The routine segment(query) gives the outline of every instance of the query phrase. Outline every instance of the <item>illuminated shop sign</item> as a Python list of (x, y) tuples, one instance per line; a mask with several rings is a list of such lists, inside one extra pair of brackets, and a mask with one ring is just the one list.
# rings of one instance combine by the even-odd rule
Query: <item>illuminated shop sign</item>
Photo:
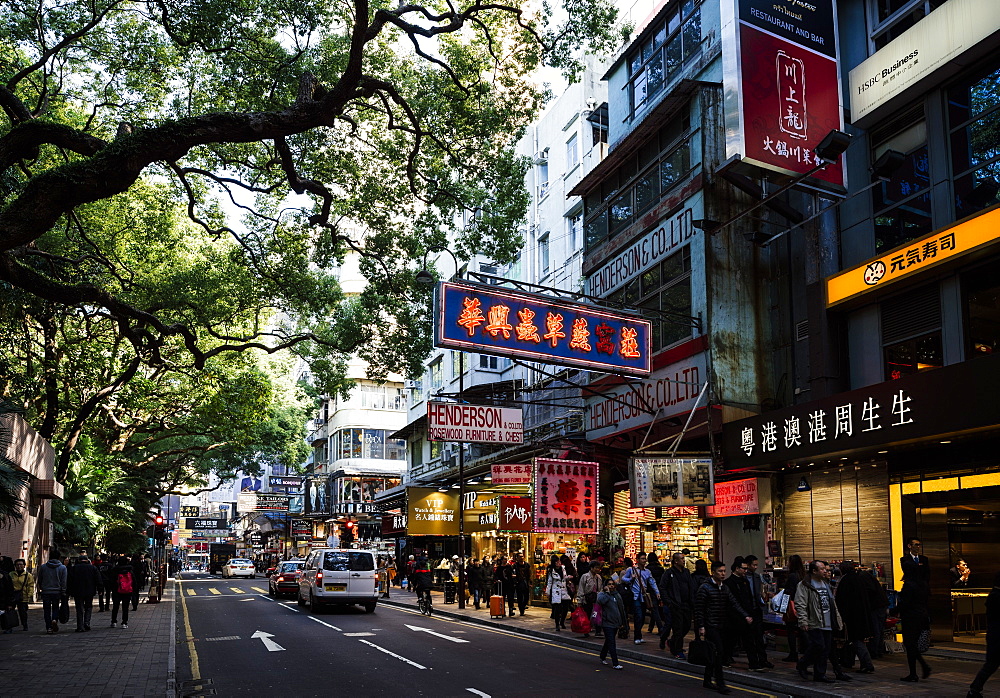
[[(727, 155), (787, 174), (801, 174), (822, 163), (812, 151), (832, 129), (843, 129), (836, 34), (835, 0), (731, 0), (732, 4), (722, 3), (730, 16), (723, 19), (727, 128)], [(838, 165), (830, 165), (813, 176), (837, 186), (843, 186), (843, 168)]]
[(278, 487), (285, 488), (300, 489), (302, 485), (302, 478), (298, 476), (272, 476), (274, 475), (268, 477), (268, 483), (271, 488)]
[(532, 499), (527, 497), (513, 497), (501, 496), (499, 507), (499, 531), (530, 532), (532, 528)]
[(828, 306), (834, 306), (873, 290), (883, 288), (890, 284), (964, 255), (1000, 239), (1000, 207), (995, 207), (986, 212), (957, 225), (930, 234), (880, 256), (826, 279), (827, 300)]
[(435, 346), (524, 359), (563, 366), (623, 374), (644, 376), (650, 373), (650, 323), (633, 315), (600, 309), (590, 306), (472, 283), (442, 282), (438, 289), (435, 312)]
[(185, 518), (185, 528), (194, 531), (219, 530), (224, 530), (228, 532), (229, 527), (227, 519), (205, 518)]
[(707, 508), (706, 515), (711, 518), (719, 518), (733, 516), (751, 515), (760, 513), (759, 494), (759, 485), (757, 477), (741, 480), (717, 483), (715, 485), (715, 505)]
[(534, 487), (534, 532), (578, 534), (597, 534), (598, 477), (599, 463), (543, 458), (537, 458), (532, 460), (535, 474)]
[(712, 458), (686, 458), (640, 457), (630, 459), (629, 471), (632, 508), (648, 507), (706, 505), (712, 503), (713, 463)]
[(476, 443), (509, 444), (519, 444), (523, 442), (523, 411), (519, 408), (508, 408), (454, 403), (428, 402), (428, 440)]
[(491, 485), (506, 484), (530, 484), (533, 470), (531, 464), (493, 464), (491, 468)]
[(412, 535), (459, 535), (459, 510), (460, 504), (457, 490), (450, 490), (442, 493), (433, 488), (408, 487), (407, 492), (407, 534)]

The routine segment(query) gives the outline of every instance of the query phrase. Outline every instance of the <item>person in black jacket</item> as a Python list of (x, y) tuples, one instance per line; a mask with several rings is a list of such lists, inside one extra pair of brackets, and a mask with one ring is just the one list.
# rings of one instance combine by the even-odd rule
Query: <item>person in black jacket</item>
[(848, 646), (857, 656), (860, 662), (860, 673), (874, 673), (874, 667), (866, 643), (872, 634), (872, 605), (875, 599), (871, 589), (866, 583), (864, 577), (867, 573), (857, 571), (857, 564), (851, 561), (839, 563), (842, 576), (835, 593), (835, 599), (846, 629)]
[(102, 587), (98, 595), (99, 607), (97, 612), (103, 612), (111, 610), (111, 599), (113, 588), (112, 571), (114, 566), (109, 555), (98, 556), (95, 560), (95, 565), (101, 576), (102, 582)]
[(685, 556), (680, 553), (674, 553), (671, 560), (671, 566), (663, 571), (659, 581), (660, 595), (669, 610), (671, 621), (669, 627), (665, 625), (660, 637), (660, 648), (663, 649), (668, 642), (673, 656), (678, 659), (687, 659), (684, 650), (684, 638), (691, 627), (697, 585), (685, 564)]
[(133, 611), (137, 611), (141, 591), (147, 581), (149, 576), (146, 564), (141, 555), (137, 554), (131, 558), (131, 565), (133, 570), (134, 582), (133, 592), (131, 600)]
[(104, 587), (102, 577), (98, 569), (92, 564), (85, 552), (78, 557), (76, 564), (69, 568), (67, 582), (67, 591), (69, 596), (73, 597), (76, 611), (76, 632), (82, 632), (91, 630), (91, 622), (94, 596), (103, 591)]
[[(712, 578), (697, 590), (694, 614), (698, 638), (707, 641), (713, 646), (714, 650), (705, 670), (703, 684), (705, 688), (713, 688), (724, 694), (731, 693), (725, 684), (723, 673), (723, 637), (735, 630), (732, 618), (741, 616), (749, 627), (753, 620), (737, 601), (730, 590), (724, 583), (726, 576), (725, 564), (717, 561), (712, 564)], [(714, 676), (715, 682), (714, 686), (712, 680)]]
[[(790, 555), (787, 564), (788, 572), (783, 589), (788, 599), (794, 599), (797, 587), (800, 581), (806, 577), (806, 568), (800, 555)], [(798, 663), (799, 659), (798, 649), (799, 629), (793, 612), (787, 611), (784, 618), (789, 648), (789, 654), (781, 661)], [(794, 607), (794, 603), (790, 603), (790, 608)]]
[(1000, 666), (1000, 571), (994, 575), (993, 586), (986, 600), (986, 618), (987, 622), (986, 645), (986, 656), (984, 664), (969, 687), (967, 698), (983, 698), (982, 691), (987, 681)]
[(123, 556), (118, 559), (118, 564), (111, 570), (112, 588), (112, 597), (113, 601), (111, 627), (117, 627), (117, 622), (119, 607), (122, 607), (122, 629), (127, 628), (129, 608), (132, 597), (132, 590), (135, 586), (132, 567), (127, 557)]
[[(733, 573), (725, 582), (740, 606), (753, 621), (756, 602), (747, 578), (747, 564), (743, 557), (737, 557), (731, 568)], [(732, 656), (731, 652), (735, 639), (740, 639), (746, 654), (750, 670), (757, 671), (765, 668), (756, 643), (752, 635), (753, 622), (748, 627), (738, 626), (738, 632), (728, 634), (727, 659)]]
[(914, 683), (919, 680), (915, 670), (917, 662), (921, 663), (923, 679), (928, 679), (932, 671), (919, 649), (919, 640), (921, 633), (930, 629), (930, 619), (929, 608), (930, 588), (923, 569), (927, 566), (904, 562), (907, 556), (903, 556), (903, 586), (899, 595), (898, 609), (902, 626), (903, 642), (906, 653), (909, 670), (909, 674), (900, 680)]
[(475, 610), (480, 610), (480, 603), (484, 593), (485, 588), (485, 577), (484, 570), (477, 558), (472, 558), (466, 572), (467, 580), (474, 604)]

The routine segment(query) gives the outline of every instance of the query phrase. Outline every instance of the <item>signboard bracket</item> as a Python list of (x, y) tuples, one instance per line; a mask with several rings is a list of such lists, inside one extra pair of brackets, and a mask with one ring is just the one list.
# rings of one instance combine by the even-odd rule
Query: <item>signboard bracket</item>
[[(587, 386), (575, 383), (567, 379), (530, 365), (512, 357), (511, 362), (524, 368), (535, 371), (551, 379), (560, 381), (593, 395), (614, 401), (626, 407), (630, 408), (633, 406), (619, 398), (613, 397), (609, 397), (604, 393), (595, 390)], [(654, 414), (654, 412), (648, 405), (640, 409), (649, 414)], [(606, 373), (614, 373), (610, 371), (602, 371)], [(646, 402), (643, 397), (643, 402)]]
[[(707, 391), (710, 382), (706, 381), (703, 387), (689, 413), (688, 418), (684, 426), (678, 434), (672, 437), (652, 443), (649, 447), (655, 446), (668, 440), (673, 440), (671, 444), (667, 449), (668, 453), (675, 455), (678, 448), (685, 434), (690, 427), (694, 415)], [(655, 416), (652, 424), (651, 423), (643, 442), (636, 450), (638, 452), (642, 451), (646, 448), (645, 441), (649, 435), (655, 422)], [(698, 425), (699, 427), (709, 423), (707, 421)]]

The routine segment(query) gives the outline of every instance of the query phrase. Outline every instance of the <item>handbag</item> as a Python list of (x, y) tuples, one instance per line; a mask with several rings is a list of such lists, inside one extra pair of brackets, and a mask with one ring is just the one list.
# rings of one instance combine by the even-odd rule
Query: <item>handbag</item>
[(795, 606), (794, 599), (789, 598), (786, 611), (783, 617), (785, 624), (792, 625), (797, 623), (797, 614)]
[(64, 624), (69, 622), (70, 612), (68, 597), (63, 596), (60, 603), (59, 610), (59, 622)]
[(12, 609), (8, 609), (8, 610), (0, 612), (0, 629), (8, 630), (18, 626), (19, 622), (17, 613)]
[(597, 592), (592, 591), (584, 593), (584, 603), (591, 605), (596, 603), (597, 599)]
[(928, 629), (920, 631), (918, 639), (917, 646), (918, 652), (922, 654), (927, 652), (930, 648), (931, 640), (931, 631)]
[(715, 657), (716, 649), (714, 644), (705, 640), (693, 639), (689, 644), (687, 655), (688, 662), (693, 665), (704, 666), (715, 663)]
[(780, 615), (784, 615), (788, 609), (789, 604), (791, 600), (789, 595), (783, 590), (781, 590), (771, 598), (770, 605), (772, 612)]
[(601, 627), (602, 623), (603, 616), (602, 607), (598, 604), (595, 603), (592, 611), (590, 616), (592, 627), (595, 628)]

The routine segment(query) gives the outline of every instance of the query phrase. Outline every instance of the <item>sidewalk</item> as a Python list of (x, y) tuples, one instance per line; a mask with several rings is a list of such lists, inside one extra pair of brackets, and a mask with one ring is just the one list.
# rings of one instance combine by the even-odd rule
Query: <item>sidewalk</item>
[(76, 633), (75, 606), (70, 599), (70, 622), (61, 625), (58, 632), (50, 635), (45, 633), (41, 602), (29, 605), (27, 633), (18, 627), (10, 634), (0, 634), (0, 694), (26, 696), (160, 696), (175, 697), (175, 583), (168, 579), (162, 602), (147, 605), (145, 592), (136, 612), (130, 611), (128, 629), (118, 627), (110, 628), (111, 611), (98, 612), (96, 599), (90, 632)]
[[(876, 673), (868, 675), (855, 673), (858, 666), (845, 670), (854, 680), (827, 685), (801, 680), (792, 664), (778, 661), (784, 653), (771, 651), (768, 658), (777, 666), (772, 670), (761, 672), (749, 672), (744, 656), (738, 654), (731, 668), (725, 671), (727, 680), (736, 684), (797, 696), (964, 696), (973, 677), (980, 667), (980, 662), (957, 659), (928, 653), (926, 657), (934, 672), (929, 680), (909, 684), (898, 680), (908, 672), (904, 654), (888, 655), (875, 662)], [(592, 650), (598, 654), (603, 640), (594, 637), (586, 638), (567, 630), (555, 632), (548, 608), (528, 607), (525, 616), (490, 619), (487, 603), (478, 611), (469, 603), (465, 610), (459, 610), (456, 604), (443, 604), (443, 593), (433, 592), (433, 614), (463, 620)], [(672, 669), (701, 674), (701, 668), (673, 658), (667, 650), (660, 650), (658, 635), (644, 633), (645, 644), (636, 645), (630, 640), (618, 639), (618, 652), (621, 657), (666, 666)], [(379, 603), (409, 609), (416, 609), (416, 594), (392, 588), (390, 600), (380, 599)], [(1000, 696), (1000, 682), (988, 683), (985, 695)], [(975, 653), (960, 653), (968, 657), (978, 657)]]

